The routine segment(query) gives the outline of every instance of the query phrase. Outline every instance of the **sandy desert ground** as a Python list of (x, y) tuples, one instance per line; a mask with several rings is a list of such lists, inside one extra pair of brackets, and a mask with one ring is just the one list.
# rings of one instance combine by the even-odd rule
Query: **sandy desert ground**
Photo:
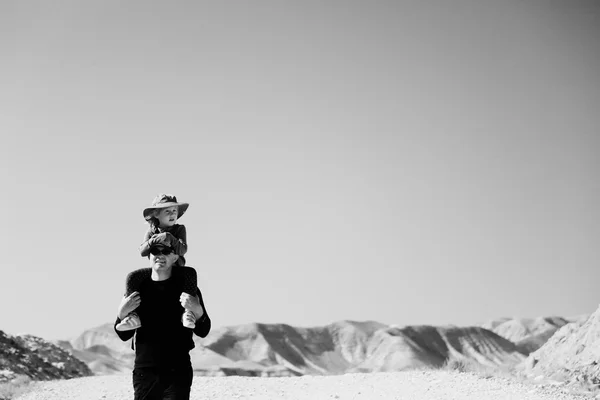
[[(270, 378), (258, 378), (234, 376), (230, 377), (195, 377), (192, 389), (191, 399), (204, 400), (239, 399), (266, 400), (272, 399), (309, 400), (375, 400), (379, 399), (394, 400), (441, 400), (551, 400), (584, 399), (581, 395), (563, 393), (558, 387), (534, 385), (501, 378), (484, 378), (473, 374), (450, 371), (411, 371), (358, 374), (350, 374), (335, 376), (313, 376)], [(130, 374), (119, 376), (99, 376), (41, 383), (35, 390), (20, 397), (21, 400), (128, 400), (133, 398)]]

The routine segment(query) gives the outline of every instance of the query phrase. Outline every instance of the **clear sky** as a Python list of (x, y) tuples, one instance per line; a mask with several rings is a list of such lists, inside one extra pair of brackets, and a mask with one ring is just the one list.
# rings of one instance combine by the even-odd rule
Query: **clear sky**
[(497, 317), (567, 316), (593, 312), (600, 302), (600, 2), (567, 0), (313, 1), (156, 1), (34, 2), (14, 0), (0, 3), (0, 176), (3, 225), (1, 230), (0, 329), (12, 334), (29, 333), (50, 339), (69, 338), (90, 327), (114, 320), (128, 271), (149, 265), (137, 252), (146, 228), (141, 212), (159, 192), (172, 193), (191, 206), (180, 222), (187, 227), (189, 243), (188, 264), (195, 267), (214, 327), (252, 322), (316, 326), (344, 319), (373, 320), (391, 324), (477, 324)]

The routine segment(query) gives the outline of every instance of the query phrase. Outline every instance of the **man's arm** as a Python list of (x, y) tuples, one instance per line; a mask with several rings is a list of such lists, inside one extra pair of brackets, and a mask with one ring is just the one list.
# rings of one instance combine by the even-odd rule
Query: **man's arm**
[(197, 320), (195, 329), (193, 330), (196, 335), (203, 338), (207, 336), (210, 331), (211, 327), (211, 321), (206, 310), (203, 300), (201, 292), (197, 287), (197, 294), (199, 301), (201, 308), (202, 306), (203, 314)]

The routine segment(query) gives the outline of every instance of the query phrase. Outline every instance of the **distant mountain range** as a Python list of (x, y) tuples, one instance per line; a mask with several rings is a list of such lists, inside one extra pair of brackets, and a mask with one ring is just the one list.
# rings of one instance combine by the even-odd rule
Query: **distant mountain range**
[[(480, 326), (461, 327), (455, 326), (406, 326), (388, 325), (374, 321), (339, 321), (325, 326), (304, 328), (281, 324), (267, 324), (255, 323), (213, 329), (205, 339), (193, 336), (196, 347), (190, 352), (195, 375), (219, 376), (230, 375), (264, 376), (328, 375), (356, 372), (398, 371), (419, 368), (439, 368), (448, 362), (464, 360), (488, 366), (511, 367), (520, 364), (531, 354), (539, 350), (557, 331), (566, 326), (580, 326), (588, 319), (587, 315), (566, 318), (560, 317), (530, 318), (502, 318), (490, 321)], [(130, 341), (122, 342), (114, 332), (112, 322), (85, 331), (71, 340), (49, 342), (31, 335), (11, 336), (0, 331), (0, 382), (10, 380), (19, 375), (26, 375), (36, 380), (63, 379), (93, 375), (122, 374), (132, 371), (134, 356)]]
[[(587, 315), (569, 318), (553, 317), (525, 319), (503, 318), (490, 321), (480, 326), (463, 327), (451, 326), (392, 326), (373, 321), (341, 321), (319, 327), (303, 328), (282, 324), (265, 324), (257, 323), (213, 329), (205, 339), (194, 337), (196, 347), (191, 353), (193, 367), (197, 375), (219, 376), (228, 375), (265, 376), (326, 375), (356, 372), (397, 371), (418, 368), (437, 368), (452, 360), (467, 360), (490, 366), (514, 366), (538, 349), (561, 327), (571, 322), (585, 320)], [(112, 322), (85, 331), (73, 340), (55, 342), (83, 362), (96, 374), (116, 374), (131, 372), (134, 355), (130, 341), (122, 342), (114, 332)]]
[[(329, 375), (358, 372), (398, 371), (421, 368), (438, 368), (451, 361), (466, 361), (487, 366), (524, 368), (531, 373), (557, 371), (565, 363), (571, 370), (599, 373), (596, 342), (600, 336), (600, 310), (591, 316), (528, 318), (501, 318), (487, 322), (481, 326), (460, 327), (456, 326), (406, 326), (388, 325), (374, 321), (339, 321), (325, 326), (304, 328), (281, 324), (267, 324), (255, 323), (213, 329), (205, 339), (194, 337), (196, 347), (190, 352), (195, 375), (216, 376), (238, 375), (261, 376)], [(50, 342), (32, 335), (12, 336), (0, 331), (0, 384), (23, 374), (35, 380), (66, 379), (85, 376), (130, 373), (135, 356), (130, 341), (122, 342), (114, 332), (112, 322), (85, 331), (71, 340)]]

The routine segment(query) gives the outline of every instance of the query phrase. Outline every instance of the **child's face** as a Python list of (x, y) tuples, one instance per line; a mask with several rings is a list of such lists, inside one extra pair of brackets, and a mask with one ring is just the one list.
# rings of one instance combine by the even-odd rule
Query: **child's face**
[(178, 208), (175, 206), (167, 208), (162, 208), (156, 212), (156, 218), (158, 219), (160, 227), (170, 227), (177, 223), (178, 213)]

